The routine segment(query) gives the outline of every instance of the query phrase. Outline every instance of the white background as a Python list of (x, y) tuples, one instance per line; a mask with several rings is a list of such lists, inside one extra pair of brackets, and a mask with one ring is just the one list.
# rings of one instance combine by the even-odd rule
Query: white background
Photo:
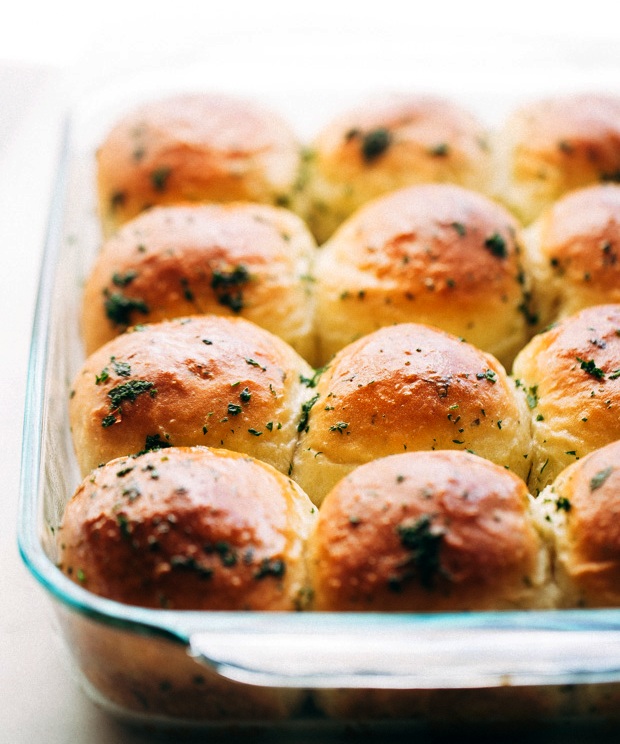
[[(204, 88), (245, 90), (290, 101), (307, 100), (306, 121), (313, 123), (313, 99), (322, 92), (354, 94), (376, 89), (395, 88), (441, 90), (472, 100), (505, 100), (551, 90), (583, 88), (620, 88), (620, 10), (611, 2), (428, 2), (299, 2), (286, 4), (273, 2), (124, 2), (19, 2), (3, 10), (0, 26), (0, 366), (0, 471), (5, 476), (0, 498), (3, 519), (0, 531), (0, 744), (120, 743), (152, 740), (149, 734), (127, 731), (92, 706), (69, 674), (51, 629), (47, 597), (20, 562), (15, 539), (23, 400), (31, 319), (61, 118), (64, 109), (103, 86), (108, 91), (132, 76), (170, 75), (170, 70), (200, 61), (205, 71)], [(562, 741), (575, 740), (564, 731)], [(500, 117), (491, 104), (487, 111)]]

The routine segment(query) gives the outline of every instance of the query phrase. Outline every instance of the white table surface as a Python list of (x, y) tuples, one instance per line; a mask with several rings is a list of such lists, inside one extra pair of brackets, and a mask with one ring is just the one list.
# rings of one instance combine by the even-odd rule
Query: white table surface
[[(420, 22), (415, 14), (401, 23), (399, 4), (382, 1), (358, 28), (350, 13), (360, 13), (360, 6), (314, 3), (312, 12), (276, 22), (271, 2), (235, 17), (233, 12), (217, 16), (192, 2), (173, 17), (161, 11), (159, 24), (139, 18), (148, 6), (140, 3), (129, 12), (125, 35), (118, 25), (125, 3), (106, 4), (106, 20), (81, 13), (77, 36), (69, 36), (59, 9), (74, 3), (52, 3), (33, 29), (31, 23), (32, 3), (25, 3), (15, 29), (0, 28), (0, 298), (0, 470), (5, 476), (1, 499), (3, 517), (0, 538), (0, 744), (65, 744), (71, 743), (114, 744), (153, 741), (154, 733), (128, 730), (92, 704), (71, 675), (52, 629), (49, 599), (27, 572), (18, 554), (15, 535), (23, 401), (31, 323), (61, 121), (66, 105), (102, 82), (108, 82), (125, 70), (148, 71), (194, 59), (199, 52), (212, 64), (207, 85), (261, 90), (268, 94), (292, 88), (365, 90), (386, 85), (432, 86), (496, 90), (508, 87), (522, 95), (545, 85), (561, 88), (566, 82), (620, 80), (620, 34), (600, 15), (609, 4), (588, 3), (595, 18), (585, 24), (564, 8), (557, 17), (543, 13), (552, 35), (524, 33), (537, 3), (518, 4), (522, 14), (500, 20), (496, 9), (479, 18), (470, 34), (466, 18), (446, 15), (450, 3), (436, 3), (439, 13)], [(50, 42), (49, 24), (57, 31), (45, 56), (42, 51), (43, 40)], [(572, 18), (573, 24), (564, 28), (558, 44), (558, 24)], [(488, 8), (505, 8), (500, 4), (477, 3)], [(563, 733), (557, 741), (578, 741)], [(521, 29), (520, 35), (511, 33), (511, 24)], [(547, 734), (544, 742), (556, 741), (555, 735)]]

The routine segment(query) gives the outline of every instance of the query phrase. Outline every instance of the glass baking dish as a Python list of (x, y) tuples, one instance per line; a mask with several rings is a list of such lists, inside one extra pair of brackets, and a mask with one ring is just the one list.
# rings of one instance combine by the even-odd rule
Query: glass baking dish
[(100, 241), (93, 190), (93, 132), (83, 137), (81, 117), (72, 115), (67, 118), (41, 271), (26, 392), (18, 537), (21, 554), (30, 571), (50, 595), (60, 631), (85, 687), (97, 702), (121, 717), (158, 724), (210, 726), (249, 723), (344, 721), (434, 723), (438, 725), (503, 721), (614, 720), (620, 710), (620, 610), (518, 611), (434, 614), (182, 612), (128, 606), (96, 596), (65, 577), (56, 566), (55, 533), (66, 503), (80, 480), (71, 442), (66, 403), (72, 376), (83, 358), (78, 322), (82, 283)]

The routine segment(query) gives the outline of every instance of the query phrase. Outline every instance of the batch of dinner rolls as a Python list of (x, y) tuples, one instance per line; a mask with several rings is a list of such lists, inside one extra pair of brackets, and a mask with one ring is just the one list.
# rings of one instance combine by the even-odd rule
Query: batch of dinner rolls
[(283, 117), (248, 99), (196, 92), (143, 104), (117, 121), (96, 152), (101, 247), (85, 282), (81, 326), (86, 356), (72, 383), (68, 405), (75, 452), (84, 480), (69, 503), (58, 535), (60, 568), (87, 589), (125, 603), (172, 609), (419, 611), (620, 606), (620, 281), (620, 97), (586, 93), (524, 102), (493, 130), (458, 103), (415, 93), (370, 98), (330, 120), (311, 142), (302, 142)]

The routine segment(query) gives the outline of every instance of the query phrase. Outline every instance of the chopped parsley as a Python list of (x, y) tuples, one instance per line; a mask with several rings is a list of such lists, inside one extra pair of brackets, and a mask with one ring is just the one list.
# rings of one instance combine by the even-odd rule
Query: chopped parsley
[(569, 512), (571, 508), (571, 504), (569, 499), (565, 497), (559, 497), (556, 502), (556, 511), (562, 511)]
[(301, 405), (301, 414), (300, 419), (298, 423), (297, 430), (299, 432), (308, 431), (308, 423), (309, 415), (310, 411), (317, 401), (321, 395), (317, 394)]
[(210, 579), (213, 575), (213, 569), (198, 562), (194, 557), (188, 556), (175, 555), (170, 558), (170, 568), (197, 572), (200, 579)]
[(497, 374), (493, 371), (488, 368), (485, 372), (481, 372), (476, 374), (477, 379), (486, 379), (492, 383), (497, 383)]
[(538, 404), (538, 393), (537, 395), (538, 388), (538, 384), (529, 388), (526, 394), (526, 400), (529, 408), (534, 409)]
[(116, 286), (120, 288), (126, 287), (128, 285), (138, 276), (137, 272), (134, 270), (129, 270), (123, 274), (115, 272), (112, 277), (112, 283)]
[(341, 433), (346, 429), (348, 428), (349, 424), (346, 422), (341, 421), (329, 427), (330, 432), (331, 431), (337, 431)]
[(103, 419), (101, 423), (103, 428), (107, 428), (117, 422), (117, 418), (115, 414), (114, 413), (106, 415)]
[(610, 466), (595, 474), (590, 481), (590, 490), (593, 491), (603, 486), (603, 485), (612, 473), (614, 467)]
[(214, 291), (218, 302), (222, 305), (230, 308), (233, 312), (238, 313), (243, 309), (244, 305), (243, 296), (241, 287), (250, 281), (250, 275), (248, 269), (242, 265), (238, 265), (229, 271), (219, 270), (213, 270), (211, 282), (211, 287)]
[(599, 380), (604, 378), (605, 374), (601, 368), (597, 367), (593, 359), (585, 360), (579, 357), (575, 357), (580, 364), (580, 368), (590, 375), (594, 377)]
[(126, 202), (127, 196), (125, 192), (116, 191), (110, 195), (110, 206), (113, 211), (119, 208), (124, 206)]
[[(432, 589), (437, 575), (441, 571), (440, 562), (440, 553), (445, 533), (443, 529), (433, 529), (431, 514), (425, 514), (413, 523), (403, 523), (397, 526), (396, 530), (402, 545), (410, 553), (403, 565), (407, 569), (399, 583), (408, 578), (417, 577), (421, 585), (427, 589)], [(391, 584), (392, 588), (397, 589), (399, 585)]]
[(485, 248), (494, 256), (500, 258), (507, 258), (507, 249), (505, 240), (499, 233), (495, 233), (487, 238), (484, 243)]
[(110, 399), (112, 409), (119, 409), (124, 401), (134, 402), (138, 396), (148, 391), (152, 398), (156, 393), (153, 382), (142, 380), (133, 380), (115, 387), (108, 392), (108, 396)]
[(435, 157), (446, 157), (449, 153), (449, 147), (447, 143), (442, 142), (428, 149), (429, 154)]
[(363, 157), (366, 162), (372, 162), (386, 151), (390, 145), (392, 140), (392, 136), (388, 129), (380, 127), (366, 133), (362, 138), (361, 151)]
[(255, 360), (251, 358), (245, 358), (245, 361), (248, 365), (260, 368), (262, 371), (266, 371), (266, 367), (265, 367)]
[(127, 297), (119, 292), (110, 293), (107, 289), (103, 292), (105, 297), (104, 304), (105, 315), (116, 325), (123, 326), (129, 326), (131, 319), (132, 312), (139, 312), (143, 314), (148, 314), (150, 310), (147, 304), (141, 298), (133, 298)]
[[(128, 363), (122, 362), (118, 362), (113, 355), (110, 359), (110, 363), (114, 372), (119, 376), (124, 377), (129, 377), (131, 374), (131, 367)], [(98, 376), (96, 374), (96, 384), (98, 385), (108, 380), (110, 376), (108, 366), (106, 365)]]
[(165, 191), (168, 180), (171, 174), (171, 167), (163, 166), (154, 170), (151, 174), (151, 183), (155, 191), (160, 192)]
[(189, 280), (183, 277), (180, 281), (183, 291), (184, 298), (189, 302), (194, 302), (195, 298), (194, 294), (189, 285)]
[(314, 370), (313, 376), (308, 378), (300, 374), (299, 378), (301, 383), (305, 385), (310, 388), (316, 387), (321, 376), (327, 367), (325, 366)]
[(148, 452), (157, 451), (163, 449), (168, 448), (172, 446), (169, 442), (161, 438), (160, 434), (146, 435), (145, 444), (144, 449), (137, 453), (138, 456), (144, 454)]
[(280, 578), (284, 576), (286, 568), (285, 562), (281, 559), (272, 559), (266, 558), (261, 561), (258, 569), (254, 574), (255, 579), (259, 580), (269, 576)]

